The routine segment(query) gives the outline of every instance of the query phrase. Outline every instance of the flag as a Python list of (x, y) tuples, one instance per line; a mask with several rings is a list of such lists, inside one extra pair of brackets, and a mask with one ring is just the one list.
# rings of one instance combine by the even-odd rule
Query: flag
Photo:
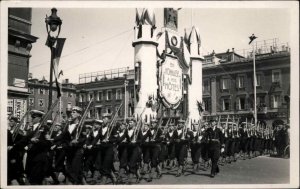
[(257, 38), (253, 33), (252, 36), (249, 37), (250, 40), (249, 45)]
[(55, 45), (53, 47), (53, 60), (52, 65), (53, 63), (53, 70), (55, 78), (55, 80), (57, 91), (57, 97), (58, 99), (61, 95), (61, 92), (60, 85), (58, 81), (60, 75), (62, 75), (62, 71), (59, 72), (58, 70), (59, 62), (62, 52), (63, 48), (66, 38), (57, 38)]

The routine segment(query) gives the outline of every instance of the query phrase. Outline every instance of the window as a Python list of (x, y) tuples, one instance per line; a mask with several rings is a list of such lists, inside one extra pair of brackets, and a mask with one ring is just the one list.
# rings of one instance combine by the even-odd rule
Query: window
[(83, 94), (79, 94), (79, 102), (83, 102)]
[(88, 101), (91, 101), (89, 100), (93, 99), (94, 95), (93, 93), (89, 93), (88, 97)]
[(111, 114), (112, 107), (111, 106), (107, 106), (109, 107), (106, 107), (106, 113)]
[(102, 110), (101, 108), (97, 108), (96, 110), (97, 114), (96, 112), (96, 118), (100, 118), (100, 117)]
[(122, 96), (121, 89), (117, 89), (116, 92), (116, 100), (121, 100), (122, 98)]
[(103, 99), (103, 92), (101, 91), (99, 92), (98, 93), (98, 101), (102, 101)]
[(239, 97), (238, 104), (238, 109), (241, 110), (245, 110), (246, 108), (245, 103), (246, 105), (246, 102), (245, 97)]
[(228, 78), (225, 78), (221, 79), (221, 88), (222, 90), (226, 90), (230, 88), (230, 79)]
[(279, 108), (280, 104), (280, 100), (281, 96), (279, 95), (272, 95), (271, 98), (271, 107), (274, 108)]
[(10, 112), (10, 115), (13, 115), (13, 99), (8, 99), (8, 103), (7, 110), (9, 114)]
[(227, 111), (230, 110), (230, 99), (228, 98), (224, 98), (222, 101), (222, 109), (223, 111)]
[(112, 91), (107, 91), (107, 100), (111, 100), (112, 95)]
[(34, 88), (29, 88), (29, 90), (30, 94), (34, 94)]
[(29, 106), (34, 106), (34, 99), (33, 98), (29, 98)]
[(273, 70), (272, 73), (272, 83), (281, 83), (281, 70)]
[(258, 105), (263, 104), (265, 104), (265, 96), (257, 96), (256, 101)]
[(210, 86), (209, 79), (205, 79), (203, 82), (203, 92), (205, 93), (206, 92), (210, 92)]
[(39, 107), (44, 107), (45, 106), (44, 101), (44, 99), (39, 99)]
[(210, 111), (210, 99), (204, 99), (203, 101), (203, 105), (204, 111)]
[(93, 114), (93, 110), (89, 110), (89, 114), (88, 117), (91, 118)]
[(43, 88), (40, 88), (39, 90), (39, 94), (43, 94), (41, 95), (45, 94), (45, 92)]
[(256, 77), (256, 86), (261, 86), (261, 82), (262, 76), (259, 74), (257, 74)]
[(237, 79), (237, 87), (240, 89), (245, 87), (244, 82), (244, 76), (238, 76)]

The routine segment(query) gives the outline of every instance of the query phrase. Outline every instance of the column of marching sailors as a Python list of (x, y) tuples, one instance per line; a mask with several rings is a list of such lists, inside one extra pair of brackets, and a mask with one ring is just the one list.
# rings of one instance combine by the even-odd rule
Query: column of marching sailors
[[(196, 174), (201, 170), (211, 169), (209, 176), (213, 177), (220, 172), (219, 165), (252, 158), (260, 155), (273, 153), (275, 136), (272, 129), (255, 128), (247, 124), (231, 125), (227, 123), (219, 124), (215, 119), (201, 124), (193, 123), (191, 129), (186, 129), (186, 121), (180, 119), (177, 125), (170, 123), (163, 127), (158, 127), (157, 120), (152, 120), (138, 128), (135, 119), (130, 118), (123, 122), (118, 122), (109, 133), (109, 116), (104, 116), (103, 120), (95, 119), (91, 122), (84, 125), (83, 131), (78, 137), (78, 124), (81, 118), (82, 109), (78, 107), (73, 107), (71, 115), (67, 123), (63, 126), (58, 122), (52, 131), (48, 124), (41, 127), (37, 127), (44, 113), (36, 110), (31, 110), (32, 123), (24, 130), (19, 130), (15, 134), (14, 129), (18, 120), (14, 117), (10, 117), (8, 128), (8, 172), (7, 177), (9, 185), (14, 184), (24, 185), (25, 184), (36, 185), (49, 184), (46, 178), (52, 177), (52, 184), (137, 184), (143, 179), (149, 182), (162, 177), (165, 172), (176, 172), (174, 176), (179, 177), (188, 171)], [(65, 177), (61, 183), (58, 178), (61, 173)], [(36, 129), (39, 129), (39, 135), (36, 137)]]

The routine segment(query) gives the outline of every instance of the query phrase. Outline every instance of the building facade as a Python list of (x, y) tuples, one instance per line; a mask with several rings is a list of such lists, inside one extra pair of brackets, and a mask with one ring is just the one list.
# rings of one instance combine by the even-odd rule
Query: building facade
[(132, 116), (133, 112), (134, 96), (134, 70), (130, 70), (127, 66), (127, 68), (121, 68), (91, 73), (81, 74), (79, 77), (79, 83), (76, 87), (77, 91), (77, 105), (85, 109), (87, 105), (92, 98), (91, 106), (88, 113), (88, 117), (91, 117), (101, 119), (103, 115), (108, 113), (113, 116), (123, 101), (123, 105), (117, 115), (117, 120), (125, 117)]
[[(42, 112), (46, 112), (48, 111), (49, 89), (49, 83), (44, 77), (42, 80), (34, 79), (30, 78), (28, 83), (29, 93), (30, 93), (28, 98), (27, 101), (29, 109), (30, 110), (34, 109), (44, 111)], [(69, 83), (67, 78), (61, 85), (61, 98), (53, 112), (52, 118), (54, 118), (61, 119), (67, 116), (67, 115), (71, 109), (71, 107), (75, 105), (76, 103), (76, 91), (75, 84)], [(52, 89), (53, 95), (53, 100), (56, 99), (57, 94), (57, 90), (55, 84), (54, 84)]]
[[(203, 102), (205, 110), (203, 114), (205, 119), (211, 116), (222, 115), (234, 115), (241, 118), (244, 117), (253, 118), (254, 106), (254, 79), (253, 59), (250, 53), (248, 57), (239, 56), (234, 50), (224, 53), (214, 54), (205, 56), (205, 61), (203, 65)], [(263, 120), (270, 124), (277, 119), (281, 119), (285, 122), (289, 122), (289, 107), (290, 85), (290, 49), (286, 44), (279, 48), (277, 44), (268, 48), (257, 48), (255, 59), (256, 69), (256, 100), (258, 121)]]
[(31, 22), (32, 12), (31, 8), (9, 8), (8, 13), (9, 17), (8, 18), (8, 105), (7, 107), (8, 115), (12, 115), (21, 118), (28, 108), (27, 99), (30, 94), (28, 90), (28, 80), (30, 57), (31, 57), (30, 52), (32, 48), (32, 43), (35, 43), (38, 38), (32, 35), (31, 34)]

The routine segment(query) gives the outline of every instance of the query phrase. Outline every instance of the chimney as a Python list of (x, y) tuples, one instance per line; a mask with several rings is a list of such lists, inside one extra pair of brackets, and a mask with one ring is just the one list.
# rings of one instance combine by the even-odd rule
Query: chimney
[(69, 79), (65, 79), (65, 83), (68, 84), (69, 83)]
[(232, 62), (236, 61), (235, 60), (235, 52), (233, 47), (232, 49)]

